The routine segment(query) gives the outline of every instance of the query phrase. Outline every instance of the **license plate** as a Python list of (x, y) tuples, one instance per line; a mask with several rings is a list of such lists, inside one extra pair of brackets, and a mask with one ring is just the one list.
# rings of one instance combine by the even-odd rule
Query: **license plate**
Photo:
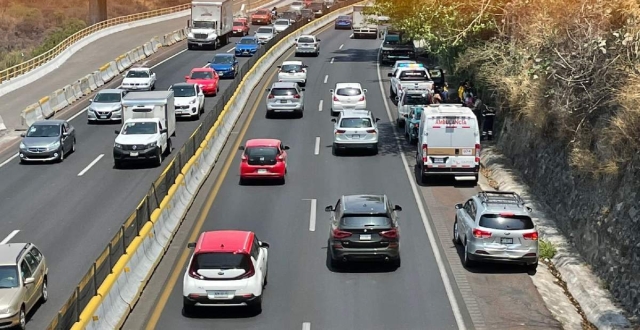
[(473, 149), (469, 148), (464, 148), (466, 149), (462, 149), (462, 155), (467, 156), (468, 156), (472, 155), (473, 151)]
[(370, 241), (371, 239), (371, 235), (360, 235), (360, 240), (363, 241)]
[(288, 103), (288, 101), (286, 100), (280, 100), (280, 103)]
[(442, 164), (444, 163), (444, 159), (442, 158), (433, 158), (433, 163), (438, 164)]
[(501, 244), (513, 244), (513, 238), (501, 238), (500, 240)]
[(105, 119), (108, 117), (105, 115), (100, 115), (99, 118), (101, 119)]
[(264, 174), (268, 172), (267, 169), (258, 169), (258, 173), (260, 174)]
[(140, 154), (137, 152), (132, 152), (131, 151), (130, 156), (135, 157), (136, 157)]
[(360, 135), (356, 134), (352, 134), (351, 136), (353, 137), (351, 138), (358, 139), (360, 138)]
[(215, 299), (226, 299), (231, 297), (234, 293), (234, 291), (209, 291), (207, 292), (209, 297)]
[(203, 43), (198, 43), (198, 46), (203, 46)]

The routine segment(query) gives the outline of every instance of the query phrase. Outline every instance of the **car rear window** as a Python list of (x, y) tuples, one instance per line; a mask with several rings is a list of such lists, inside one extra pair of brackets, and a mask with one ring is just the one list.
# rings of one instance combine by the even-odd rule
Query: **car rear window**
[(341, 220), (341, 227), (346, 228), (353, 228), (376, 227), (390, 227), (392, 224), (391, 220), (387, 217), (383, 216), (377, 216), (365, 215), (361, 216), (355, 215), (344, 216)]
[(282, 65), (281, 70), (283, 72), (302, 72), (302, 67), (301, 65), (293, 64)]
[(244, 23), (240, 22), (233, 22), (233, 26), (244, 26)]
[(357, 96), (362, 94), (362, 92), (357, 88), (339, 88), (336, 92), (337, 95), (344, 96)]
[(273, 165), (277, 163), (276, 158), (278, 154), (277, 148), (273, 147), (250, 147), (246, 149), (245, 153), (248, 158), (247, 162), (250, 165)]
[(273, 29), (269, 27), (262, 27), (257, 30), (257, 33), (273, 33)]
[(340, 127), (343, 128), (368, 128), (372, 127), (372, 123), (370, 119), (366, 118), (343, 118), (340, 123)]
[(277, 20), (275, 23), (275, 25), (289, 25), (290, 21), (288, 20)]
[(521, 230), (534, 229), (534, 224), (532, 220), (529, 216), (520, 216), (516, 215), (507, 217), (493, 214), (485, 214), (487, 215), (482, 215), (479, 221), (479, 226), (486, 228), (505, 230)]
[(250, 271), (250, 262), (248, 256), (244, 254), (226, 253), (201, 253), (195, 256), (193, 263), (193, 269), (197, 270), (200, 269), (242, 269), (246, 271)]
[(213, 77), (213, 76), (212, 72), (202, 71), (196, 71), (191, 73), (191, 78), (194, 79), (212, 79)]
[(294, 88), (274, 88), (272, 89), (271, 90), (271, 94), (275, 96), (284, 96), (297, 95), (298, 93), (296, 89)]
[(428, 75), (427, 75), (426, 71), (422, 70), (408, 70), (400, 73), (400, 77), (399, 75), (400, 80), (408, 80), (415, 81), (413, 80), (424, 81), (428, 81), (429, 79)]
[(314, 39), (310, 37), (300, 37), (297, 42), (300, 43), (314, 43)]

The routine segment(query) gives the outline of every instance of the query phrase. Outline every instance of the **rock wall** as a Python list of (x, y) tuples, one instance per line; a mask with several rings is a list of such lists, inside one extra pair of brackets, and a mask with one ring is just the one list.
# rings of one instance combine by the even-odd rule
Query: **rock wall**
[(520, 171), (533, 194), (555, 211), (554, 217), (558, 226), (581, 254), (624, 308), (636, 316), (640, 318), (640, 155), (636, 155), (633, 161), (614, 176), (596, 178), (586, 173), (580, 173), (569, 166), (567, 148), (559, 143), (536, 135), (537, 130), (528, 123), (510, 118), (504, 118), (496, 124), (497, 147), (512, 162), (508, 165)]

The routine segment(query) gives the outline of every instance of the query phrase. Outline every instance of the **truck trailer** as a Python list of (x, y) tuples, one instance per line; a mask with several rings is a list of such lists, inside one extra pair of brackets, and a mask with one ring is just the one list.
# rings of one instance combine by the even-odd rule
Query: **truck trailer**
[(364, 12), (366, 7), (372, 8), (372, 5), (353, 5), (353, 39), (367, 38), (378, 39), (378, 30), (377, 17), (373, 15), (366, 15)]

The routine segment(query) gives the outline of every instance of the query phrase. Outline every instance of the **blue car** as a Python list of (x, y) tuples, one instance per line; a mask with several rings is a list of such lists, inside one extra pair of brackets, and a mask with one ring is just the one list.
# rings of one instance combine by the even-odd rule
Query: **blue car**
[(209, 63), (209, 67), (216, 71), (220, 78), (229, 78), (233, 79), (237, 75), (238, 69), (238, 60), (234, 54), (216, 54), (213, 59)]
[(405, 136), (407, 140), (410, 144), (414, 144), (418, 141), (420, 129), (420, 123), (422, 114), (424, 111), (424, 107), (415, 106), (417, 107), (411, 107), (409, 114), (405, 115), (406, 120), (405, 129)]
[(250, 36), (241, 38), (236, 44), (235, 49), (235, 55), (239, 57), (242, 56), (248, 56), (250, 57), (254, 55), (261, 46), (257, 38)]
[(352, 20), (351, 16), (345, 15), (341, 16), (339, 16), (335, 21), (335, 29), (352, 29)]

